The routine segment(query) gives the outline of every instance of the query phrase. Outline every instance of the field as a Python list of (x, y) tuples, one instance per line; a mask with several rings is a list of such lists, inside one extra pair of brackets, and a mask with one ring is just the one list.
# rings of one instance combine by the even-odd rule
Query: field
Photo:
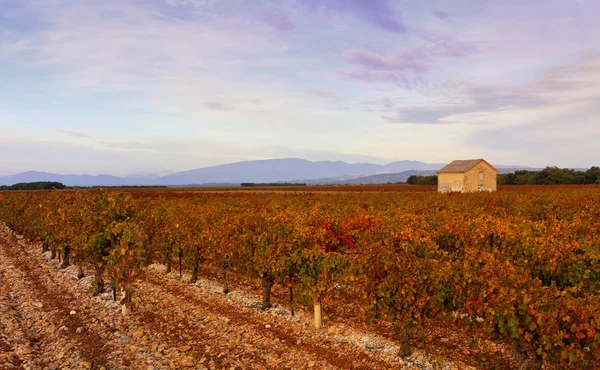
[(0, 193), (0, 322), (0, 368), (121, 368), (126, 369), (233, 368), (397, 369), (456, 368), (600, 368), (600, 186), (506, 186), (491, 194), (439, 194), (429, 186), (380, 185), (376, 186), (98, 190)]

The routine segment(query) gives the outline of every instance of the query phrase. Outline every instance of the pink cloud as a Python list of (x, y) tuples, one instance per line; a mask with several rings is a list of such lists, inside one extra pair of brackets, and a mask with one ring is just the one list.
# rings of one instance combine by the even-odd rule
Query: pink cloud
[(390, 57), (386, 57), (362, 50), (353, 49), (348, 51), (343, 54), (343, 59), (347, 62), (353, 64), (357, 64), (370, 69), (379, 70), (402, 70), (425, 71), (429, 66), (429, 57), (425, 54), (417, 50), (397, 54)]
[(291, 30), (295, 28), (294, 24), (287, 15), (280, 11), (262, 11), (254, 14), (253, 18), (268, 26), (272, 29), (278, 31), (287, 31)]
[(484, 43), (465, 43), (450, 39), (429, 40), (423, 47), (409, 49), (386, 56), (374, 53), (366, 50), (354, 49), (343, 52), (342, 59), (346, 62), (358, 66), (357, 69), (337, 71), (338, 75), (348, 79), (353, 79), (369, 83), (387, 83), (409, 89), (423, 91), (436, 86), (426, 81), (425, 76), (429, 70), (446, 58), (457, 58), (471, 55), (487, 49)]

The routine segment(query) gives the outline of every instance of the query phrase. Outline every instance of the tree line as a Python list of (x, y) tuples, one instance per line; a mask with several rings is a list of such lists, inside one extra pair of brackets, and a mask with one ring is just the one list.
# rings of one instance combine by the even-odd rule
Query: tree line
[(407, 179), (406, 184), (415, 185), (437, 185), (438, 181), (438, 176), (436, 175), (428, 176), (416, 175), (412, 175)]
[(67, 186), (60, 182), (52, 181), (41, 181), (37, 182), (27, 182), (19, 183), (11, 185), (4, 185), (0, 186), (0, 191), (5, 190), (51, 190), (55, 189), (59, 190), (66, 189), (89, 189), (109, 188), (113, 189), (132, 188), (167, 188), (167, 186), (153, 185), (139, 185), (117, 186)]
[(19, 183), (12, 185), (4, 185), (0, 186), (0, 190), (41, 190), (64, 189), (68, 187), (60, 182), (44, 181), (39, 182)]
[[(600, 184), (600, 167), (595, 166), (585, 171), (570, 169), (563, 169), (553, 166), (549, 166), (540, 171), (526, 170), (518, 170), (512, 173), (498, 174), (497, 180), (498, 184), (505, 185), (550, 185), (573, 184)], [(430, 176), (412, 175), (407, 179), (406, 183), (412, 185), (437, 185), (438, 179), (436, 175)]]
[(572, 169), (561, 169), (557, 167), (547, 167), (540, 171), (520, 170), (510, 173), (498, 175), (498, 184), (507, 185), (546, 185), (569, 184), (600, 184), (600, 167), (595, 166), (585, 171), (580, 171)]

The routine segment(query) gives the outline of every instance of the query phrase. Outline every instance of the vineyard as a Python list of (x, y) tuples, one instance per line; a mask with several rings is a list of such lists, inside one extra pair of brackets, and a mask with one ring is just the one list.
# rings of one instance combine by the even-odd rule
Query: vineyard
[[(237, 290), (260, 288), (261, 304), (255, 311), (271, 311), (275, 300), (293, 315), (309, 311), (316, 331), (327, 332), (328, 322), (346, 322), (388, 337), (399, 347), (394, 356), (405, 359), (416, 349), (429, 351), (434, 327), (448, 327), (470, 338), (472, 348), (485, 341), (499, 344), (503, 351), (471, 351), (477, 354), (463, 357), (464, 363), (483, 368), (600, 368), (600, 187), (505, 187), (492, 194), (437, 194), (431, 187), (399, 188), (381, 186), (341, 191), (308, 192), (300, 187), (287, 191), (202, 192), (154, 190), (118, 191), (98, 190), (0, 193), (0, 220), (11, 230), (13, 242), (21, 235), (65, 269), (78, 269), (79, 277), (94, 276), (89, 298), (110, 293), (126, 318), (144, 312), (143, 320), (159, 313), (144, 308), (143, 291), (173, 286), (164, 295), (187, 292), (179, 285), (149, 273), (151, 269), (164, 268), (164, 273), (184, 277), (187, 285), (209, 276), (217, 281), (221, 296), (230, 295)], [(323, 367), (350, 368), (341, 359), (323, 357)], [(18, 259), (20, 253), (14, 244), (1, 252)], [(440, 355), (449, 359), (455, 355), (441, 351)], [(390, 365), (373, 363), (363, 368)], [(215, 369), (226, 365), (215, 362)], [(287, 338), (301, 348), (296, 339)]]

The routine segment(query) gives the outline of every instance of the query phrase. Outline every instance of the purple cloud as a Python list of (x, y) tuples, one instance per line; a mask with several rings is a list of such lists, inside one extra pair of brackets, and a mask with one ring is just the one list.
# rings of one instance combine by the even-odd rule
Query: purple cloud
[(343, 58), (347, 63), (357, 64), (370, 69), (379, 70), (404, 70), (423, 71), (427, 69), (429, 65), (428, 61), (429, 57), (425, 54), (417, 50), (397, 54), (391, 57), (384, 57), (367, 51), (354, 49), (348, 51), (343, 54)]
[(290, 20), (288, 16), (280, 11), (261, 11), (253, 15), (253, 18), (268, 26), (272, 29), (278, 31), (282, 31), (282, 32), (291, 30), (295, 28), (294, 23)]
[(361, 65), (363, 67), (374, 70), (398, 70), (423, 71), (428, 70), (431, 64), (444, 57), (461, 57), (473, 54), (483, 49), (480, 44), (472, 43), (464, 43), (453, 40), (437, 40), (424, 45), (423, 47), (410, 49), (402, 52), (396, 53), (389, 57), (378, 55), (368, 51), (355, 49), (349, 50), (342, 55), (343, 59), (348, 63)]
[(366, 50), (353, 49), (343, 53), (342, 57), (347, 63), (358, 65), (358, 69), (352, 70), (337, 71), (338, 74), (345, 78), (358, 80), (369, 83), (390, 83), (405, 88), (417, 90), (425, 90), (429, 85), (422, 76), (436, 63), (445, 58), (456, 58), (471, 55), (485, 49), (484, 44), (480, 43), (465, 43), (449, 39), (432, 40), (422, 47), (409, 49), (389, 56), (382, 56)]
[(428, 49), (428, 52), (431, 56), (433, 58), (444, 56), (451, 57), (459, 57), (471, 55), (482, 51), (487, 49), (488, 45), (484, 43), (464, 43), (452, 40), (442, 40), (432, 44)]
[(189, 6), (197, 8), (199, 8), (203, 6), (212, 5), (214, 1), (215, 0), (166, 0), (167, 4), (170, 6), (175, 8), (181, 6)]
[(390, 5), (390, 1), (386, 0), (306, 0), (301, 3), (313, 9), (317, 9), (321, 7), (340, 12), (347, 12), (352, 14), (364, 21), (380, 28), (386, 31), (396, 33), (402, 33), (406, 32), (406, 27), (398, 20), (394, 16), (394, 10)]
[(385, 70), (373, 71), (366, 68), (362, 68), (354, 70), (347, 70), (335, 71), (339, 76), (346, 79), (356, 80), (371, 84), (374, 83), (389, 83), (406, 89), (415, 90), (422, 90), (427, 88), (427, 82), (421, 77), (411, 73), (406, 73), (399, 71), (393, 71)]

